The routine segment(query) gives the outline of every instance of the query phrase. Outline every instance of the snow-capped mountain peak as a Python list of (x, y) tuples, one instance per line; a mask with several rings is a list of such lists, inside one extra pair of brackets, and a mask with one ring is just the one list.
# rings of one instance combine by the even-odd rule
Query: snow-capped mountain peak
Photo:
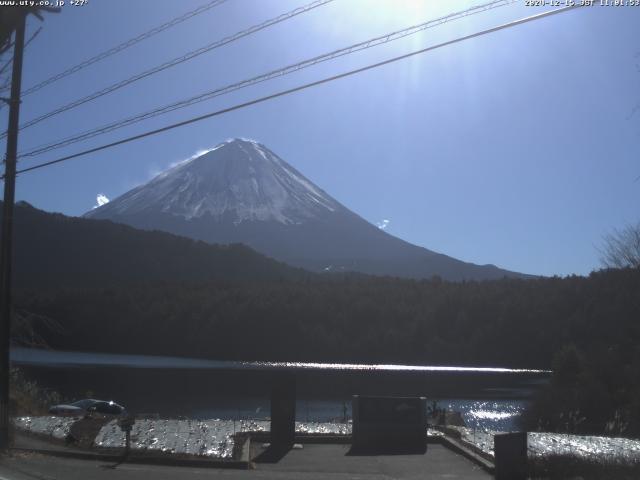
[[(344, 207), (270, 150), (256, 141), (236, 138), (228, 140), (201, 154), (179, 163), (155, 177), (145, 185), (140, 186), (96, 210), (102, 214), (137, 214), (156, 211), (189, 219), (211, 216), (215, 221), (230, 220), (237, 224), (247, 221), (273, 221), (285, 224), (297, 224)], [(86, 216), (93, 216), (93, 211)]]

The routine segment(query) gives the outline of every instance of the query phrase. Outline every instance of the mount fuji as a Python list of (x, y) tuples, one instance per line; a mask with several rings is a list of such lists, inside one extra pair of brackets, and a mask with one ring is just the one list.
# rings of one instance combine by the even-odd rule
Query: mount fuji
[(262, 253), (287, 263), (314, 271), (355, 271), (371, 274), (418, 278), (429, 278), (436, 275), (449, 280), (477, 280), (527, 276), (490, 265), (478, 265), (462, 261), (409, 243), (391, 235), (371, 224), (341, 204), (262, 144), (245, 139), (234, 139), (225, 142), (201, 155), (183, 162), (158, 175), (147, 183), (131, 190), (114, 200), (86, 213), (85, 217), (110, 220), (146, 230), (160, 230), (212, 243), (244, 243)]

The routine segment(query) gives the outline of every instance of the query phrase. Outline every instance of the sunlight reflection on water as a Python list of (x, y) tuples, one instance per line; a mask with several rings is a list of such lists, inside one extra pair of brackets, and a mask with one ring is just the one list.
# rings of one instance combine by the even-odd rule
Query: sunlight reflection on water
[(449, 410), (461, 412), (466, 426), (471, 428), (501, 431), (511, 431), (517, 429), (518, 425), (518, 420), (526, 408), (527, 402), (520, 400), (499, 400), (495, 401), (475, 400), (446, 400), (441, 402)]
[(251, 361), (225, 361), (180, 357), (77, 352), (46, 350), (16, 347), (11, 349), (11, 361), (17, 364), (32, 365), (99, 366), (122, 366), (140, 368), (164, 368), (252, 370), (327, 370), (350, 371), (433, 372), (489, 373), (530, 373), (535, 374), (550, 373), (546, 370), (530, 369), (514, 369), (498, 367), (433, 366), (377, 364), (323, 363), (313, 362), (273, 362)]

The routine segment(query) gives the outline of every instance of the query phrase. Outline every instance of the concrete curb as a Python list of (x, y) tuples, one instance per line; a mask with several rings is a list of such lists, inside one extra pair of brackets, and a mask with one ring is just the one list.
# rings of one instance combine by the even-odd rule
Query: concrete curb
[[(315, 444), (352, 444), (352, 435), (320, 434), (302, 434), (296, 434), (294, 438), (295, 443), (306, 444), (304, 443)], [(271, 441), (270, 436), (270, 432), (249, 432), (252, 440), (259, 442), (267, 443)], [(427, 436), (427, 443), (440, 443), (439, 436)]]
[(31, 453), (66, 458), (85, 460), (101, 461), (118, 463), (141, 464), (171, 466), (207, 468), (242, 469), (249, 469), (248, 453), (243, 453), (242, 460), (220, 460), (162, 456), (146, 455), (132, 452), (124, 462), (122, 462), (123, 456), (103, 453), (70, 451), (49, 449), (11, 447), (10, 452)]
[(183, 453), (171, 454), (157, 451), (141, 450), (131, 450), (125, 462), (122, 462), (124, 454), (124, 448), (111, 448), (95, 447), (89, 449), (78, 447), (69, 447), (64, 440), (54, 438), (50, 436), (32, 432), (20, 431), (19, 435), (27, 439), (31, 437), (40, 441), (41, 445), (29, 446), (31, 445), (15, 446), (9, 448), (10, 452), (32, 453), (65, 458), (111, 462), (174, 466), (182, 466), (203, 468), (250, 469), (250, 438), (245, 435), (237, 438), (238, 453), (234, 450), (233, 460), (226, 460), (212, 458), (200, 457)]
[(436, 437), (433, 438), (438, 438), (438, 443), (455, 452), (462, 455), (473, 462), (478, 465), (490, 474), (495, 474), (495, 466), (493, 462), (469, 448), (463, 443), (446, 434), (442, 436)]
[[(294, 438), (295, 443), (299, 443), (304, 444), (304, 443), (327, 444), (350, 444), (352, 441), (351, 435), (320, 434), (306, 434), (296, 434)], [(253, 441), (267, 443), (271, 441), (271, 437), (270, 432), (247, 432)]]

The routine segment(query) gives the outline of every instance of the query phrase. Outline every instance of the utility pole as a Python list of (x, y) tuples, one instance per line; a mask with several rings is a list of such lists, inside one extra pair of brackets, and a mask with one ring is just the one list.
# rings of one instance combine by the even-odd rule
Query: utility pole
[(10, 105), (7, 142), (6, 147), (4, 182), (4, 196), (0, 261), (0, 391), (0, 450), (7, 450), (10, 445), (9, 431), (10, 427), (9, 404), (10, 350), (11, 320), (11, 290), (13, 219), (15, 195), (15, 187), (21, 84), (26, 18), (28, 11), (21, 9), (15, 30)]

